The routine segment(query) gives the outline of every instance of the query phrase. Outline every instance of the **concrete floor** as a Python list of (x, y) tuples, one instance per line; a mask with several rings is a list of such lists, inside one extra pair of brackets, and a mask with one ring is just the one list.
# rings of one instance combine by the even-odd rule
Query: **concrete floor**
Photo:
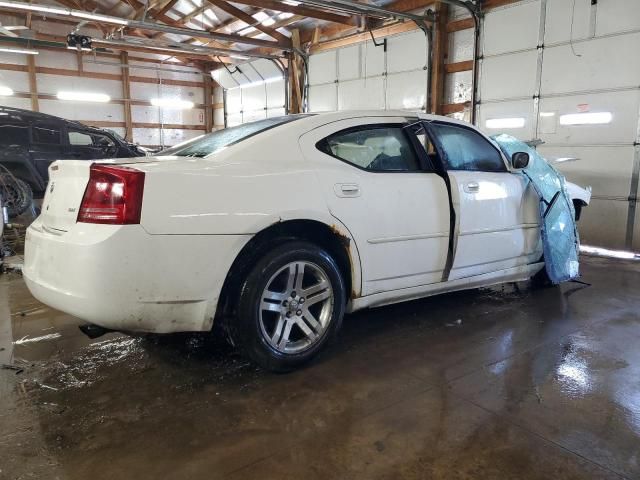
[(0, 370), (0, 478), (85, 479), (215, 479), (460, 478), (531, 479), (640, 478), (640, 262), (583, 258), (583, 277), (592, 287), (571, 283), (541, 291), (524, 285), (459, 293), (363, 312), (347, 317), (341, 336), (314, 364), (288, 375), (271, 375), (247, 364), (220, 341), (201, 334), (134, 338), (112, 334), (90, 342), (77, 330), (78, 320), (42, 306), (30, 296), (18, 274), (0, 275), (0, 363), (17, 365), (24, 371)]

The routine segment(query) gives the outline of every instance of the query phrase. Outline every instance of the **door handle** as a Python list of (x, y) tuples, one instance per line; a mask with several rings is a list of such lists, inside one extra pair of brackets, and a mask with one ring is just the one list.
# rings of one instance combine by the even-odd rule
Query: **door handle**
[(334, 191), (338, 197), (356, 197), (360, 196), (360, 188), (358, 184), (348, 183), (343, 184), (334, 184)]
[(465, 192), (470, 193), (474, 193), (479, 192), (479, 183), (474, 181), (472, 182), (468, 182), (465, 186), (464, 188)]

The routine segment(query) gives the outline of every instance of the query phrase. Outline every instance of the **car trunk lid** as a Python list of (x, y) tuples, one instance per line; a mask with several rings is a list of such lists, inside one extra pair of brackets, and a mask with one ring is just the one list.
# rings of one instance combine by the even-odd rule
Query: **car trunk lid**
[(82, 160), (66, 160), (52, 163), (49, 168), (49, 180), (42, 205), (41, 218), (42, 223), (45, 228), (63, 232), (67, 231), (76, 221), (79, 209), (89, 177), (90, 162)]

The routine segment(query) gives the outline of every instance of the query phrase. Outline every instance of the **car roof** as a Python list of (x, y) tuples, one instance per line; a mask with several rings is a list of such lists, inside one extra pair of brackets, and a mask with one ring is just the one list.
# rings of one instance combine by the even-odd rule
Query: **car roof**
[[(35, 112), (18, 108), (5, 106), (0, 106), (0, 113), (4, 113), (11, 118), (21, 121), (29, 121), (60, 122), (74, 127), (97, 132), (103, 132), (103, 130), (99, 128), (85, 125), (79, 122), (39, 112)], [(5, 115), (0, 116), (0, 121), (6, 119)]]
[(469, 127), (476, 128), (467, 122), (461, 121), (454, 118), (439, 115), (429, 114), (422, 112), (403, 110), (344, 110), (342, 111), (320, 112), (321, 113), (308, 114), (298, 122), (291, 122), (292, 129), (301, 124), (312, 125), (315, 127), (337, 121), (356, 118), (386, 118), (384, 117), (393, 118), (401, 117), (408, 118), (416, 118), (429, 121), (444, 121)]

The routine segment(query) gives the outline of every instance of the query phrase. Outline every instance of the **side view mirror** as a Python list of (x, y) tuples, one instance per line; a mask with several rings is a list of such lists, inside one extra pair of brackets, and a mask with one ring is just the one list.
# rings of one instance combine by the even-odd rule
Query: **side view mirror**
[(525, 152), (516, 152), (512, 155), (511, 162), (514, 169), (523, 169), (527, 167), (529, 163), (529, 154)]

